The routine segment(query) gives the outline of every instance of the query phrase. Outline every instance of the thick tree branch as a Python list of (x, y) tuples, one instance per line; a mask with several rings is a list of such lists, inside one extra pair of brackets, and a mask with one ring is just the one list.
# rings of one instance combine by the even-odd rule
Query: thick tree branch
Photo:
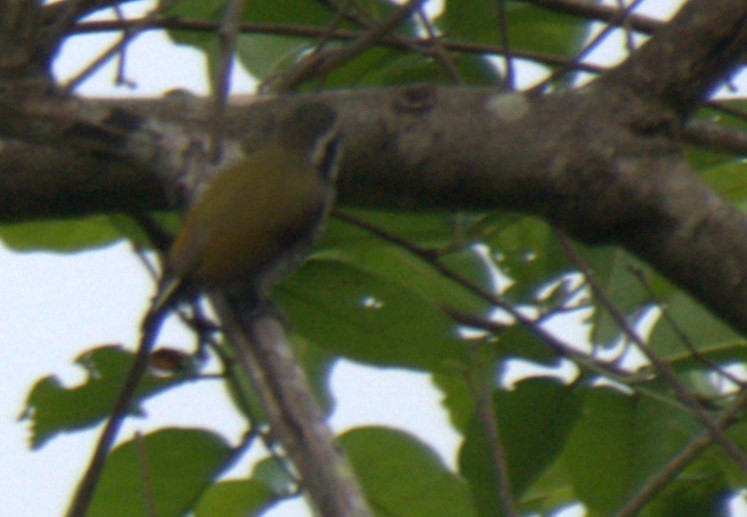
[[(638, 254), (740, 329), (747, 330), (747, 319), (739, 308), (747, 304), (747, 223), (740, 213), (705, 187), (688, 169), (666, 120), (659, 126), (651, 125), (650, 106), (625, 90), (607, 89), (602, 83), (580, 91), (529, 98), (520, 94), (498, 95), (486, 89), (420, 87), (377, 91), (338, 92), (317, 95), (339, 111), (346, 145), (338, 187), (341, 204), (405, 210), (461, 210), (511, 209), (544, 217), (576, 237), (589, 242), (619, 243)], [(170, 191), (177, 191), (184, 166), (184, 148), (205, 141), (201, 114), (207, 104), (196, 100), (194, 111), (162, 109), (160, 122), (151, 101), (117, 102), (117, 110), (135, 114), (129, 126), (114, 124), (116, 137), (103, 142), (140, 167), (158, 175)], [(271, 128), (274, 117), (309, 98), (295, 95), (233, 108), (226, 117), (226, 146), (230, 149), (238, 139), (259, 138)], [(99, 117), (83, 127), (110, 127), (109, 118)], [(128, 209), (102, 199), (100, 211)], [(151, 142), (152, 149), (143, 152), (142, 141)], [(100, 133), (91, 131), (92, 138), (99, 139)], [(0, 205), (0, 214), (10, 209)]]
[(688, 142), (705, 148), (712, 151), (735, 155), (747, 155), (747, 132), (725, 127), (718, 124), (701, 121), (692, 120), (685, 129), (683, 136)]
[[(338, 189), (341, 204), (407, 210), (477, 210), (503, 208), (542, 216), (583, 241), (617, 243), (638, 254), (738, 328), (747, 332), (747, 318), (741, 310), (747, 303), (747, 225), (744, 216), (705, 187), (684, 162), (678, 141), (681, 114), (667, 107), (688, 108), (737, 65), (745, 44), (747, 2), (691, 0), (667, 27), (618, 68), (582, 90), (531, 98), (519, 94), (499, 95), (488, 89), (419, 87), (388, 90), (325, 93), (317, 96), (339, 111), (346, 143)], [(175, 201), (181, 185), (197, 180), (185, 172), (197, 169), (188, 150), (203, 146), (210, 105), (200, 100), (81, 102), (58, 101), (62, 109), (8, 97), (0, 107), (0, 135), (44, 145), (44, 154), (30, 150), (19, 160), (17, 141), (0, 148), (0, 163), (10, 164), (2, 178), (0, 213), (6, 221), (44, 215), (118, 211), (165, 205), (162, 191), (155, 192), (154, 176)], [(226, 148), (235, 148), (240, 140), (258, 139), (273, 127), (273, 118), (309, 97), (293, 96), (234, 106), (226, 116)], [(60, 156), (76, 165), (76, 177), (55, 166), (53, 176), (47, 169)], [(41, 211), (36, 183), (48, 187)]]
[(0, 144), (0, 219), (6, 222), (45, 218), (71, 217), (97, 213), (130, 212), (172, 207), (181, 201), (180, 190), (185, 183), (193, 182), (201, 167), (210, 170), (199, 150), (208, 137), (204, 130), (204, 121), (208, 119), (205, 103), (200, 103), (203, 127), (194, 131), (183, 115), (179, 126), (170, 123), (168, 118), (158, 114), (181, 111), (184, 101), (177, 99), (146, 103), (145, 108), (153, 110), (149, 116), (94, 101), (90, 103), (20, 91), (0, 104)]
[(662, 103), (671, 106), (681, 113), (689, 113), (706, 98), (709, 93), (731, 75), (736, 67), (743, 65), (747, 46), (747, 0), (689, 0), (668, 24), (662, 27), (655, 36), (620, 66), (606, 74), (601, 81), (608, 85), (629, 88), (639, 95), (655, 98)]
[(0, 4), (0, 78), (4, 81), (46, 75), (43, 68), (47, 60), (40, 59), (41, 44), (43, 40), (40, 35), (41, 2), (32, 2), (21, 0), (6, 0)]
[(34, 219), (74, 217), (94, 213), (108, 213), (119, 211), (141, 211), (168, 207), (161, 184), (151, 170), (103, 155), (98, 156), (82, 154), (74, 150), (51, 146), (32, 145), (15, 140), (0, 145), (0, 219), (6, 223)]
[(302, 482), (320, 515), (332, 517), (368, 517), (371, 511), (351, 466), (335, 441), (303, 371), (299, 365), (285, 329), (275, 316), (268, 314), (249, 316), (237, 313), (222, 295), (215, 294), (211, 299), (222, 320), (226, 334), (238, 361), (252, 385), (267, 415), (273, 435), (285, 449), (301, 476)]

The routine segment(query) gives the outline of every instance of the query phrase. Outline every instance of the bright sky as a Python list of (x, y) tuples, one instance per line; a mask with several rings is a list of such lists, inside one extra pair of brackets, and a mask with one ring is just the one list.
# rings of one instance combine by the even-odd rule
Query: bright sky
[[(31, 452), (27, 446), (27, 429), (16, 421), (27, 394), (36, 379), (53, 372), (70, 385), (82, 381), (81, 371), (70, 364), (82, 350), (104, 343), (122, 343), (133, 347), (140, 318), (154, 287), (127, 245), (119, 245), (89, 253), (60, 255), (46, 253), (16, 254), (0, 248), (0, 283), (5, 293), (0, 299), (0, 326), (3, 330), (3, 360), (0, 364), (0, 378), (5, 379), (0, 397), (0, 457), (5, 475), (0, 487), (5, 515), (42, 517), (62, 514), (77, 480), (84, 469), (98, 430), (56, 438), (39, 451)], [(337, 431), (374, 421), (412, 430), (439, 450), (447, 463), (451, 464), (459, 439), (448, 425), (438, 403), (438, 396), (421, 375), (392, 370), (376, 370), (347, 363), (335, 369), (332, 382), (339, 406), (331, 421)], [(111, 65), (87, 82), (79, 92), (83, 95), (155, 95), (175, 87), (185, 87), (196, 93), (207, 93), (201, 55), (185, 47), (174, 47), (156, 33), (147, 33), (128, 48), (127, 77), (139, 83), (136, 92), (112, 87), (114, 71)], [(166, 424), (213, 427), (220, 420), (223, 434), (234, 440), (244, 428), (242, 422), (233, 415), (218, 384), (199, 383), (159, 397), (146, 406), (150, 419), (130, 421), (119, 435), (130, 438), (135, 430), (146, 431)], [(102, 37), (87, 36), (74, 39), (65, 46), (55, 68), (60, 77), (70, 76), (107, 46)], [(300, 517), (308, 513), (301, 505), (293, 502), (268, 514), (273, 516)], [(164, 335), (165, 341), (191, 343), (173, 324)], [(234, 80), (234, 90), (251, 92), (251, 80), (239, 75)], [(648, 1), (657, 8), (657, 14), (669, 12), (678, 1)]]

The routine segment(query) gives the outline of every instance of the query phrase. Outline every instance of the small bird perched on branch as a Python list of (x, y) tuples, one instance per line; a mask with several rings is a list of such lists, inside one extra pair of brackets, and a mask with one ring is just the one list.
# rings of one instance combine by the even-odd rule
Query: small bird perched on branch
[(154, 345), (161, 322), (175, 304), (202, 291), (219, 289), (227, 295), (238, 314), (255, 309), (268, 299), (270, 288), (279, 274), (299, 260), (305, 248), (311, 245), (331, 206), (334, 196), (334, 183), (340, 151), (337, 116), (329, 106), (316, 102), (300, 104), (280, 120), (273, 135), (256, 145), (244, 146), (247, 155), (217, 174), (188, 212), (184, 224), (169, 251), (162, 281), (151, 306), (143, 320), (141, 340), (134, 362), (118, 396), (69, 511), (71, 517), (84, 516), (91, 503), (108, 454), (120, 426), (131, 405), (137, 385), (147, 368), (149, 354)]
[(189, 210), (183, 226), (169, 252), (164, 277), (154, 302), (152, 312), (168, 306), (198, 290), (221, 288), (229, 294), (238, 294), (258, 301), (267, 297), (270, 286), (289, 265), (297, 261), (305, 248), (309, 247), (322, 224), (334, 197), (334, 181), (340, 152), (337, 118), (333, 110), (322, 103), (308, 103), (297, 108), (279, 122), (275, 135), (218, 175)]

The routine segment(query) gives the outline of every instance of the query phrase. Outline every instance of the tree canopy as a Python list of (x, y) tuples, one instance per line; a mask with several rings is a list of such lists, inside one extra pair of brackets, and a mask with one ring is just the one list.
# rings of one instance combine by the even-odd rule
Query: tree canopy
[[(744, 187), (747, 110), (734, 83), (747, 50), (747, 1), (688, 0), (668, 22), (637, 13), (638, 1), (613, 5), (581, 0), (445, 0), (440, 8), (427, 1), (351, 0), (161, 0), (148, 15), (131, 17), (121, 11), (128, 0), (66, 0), (50, 3), (4, 0), (0, 5), (0, 239), (12, 250), (78, 251), (129, 240), (136, 250), (164, 251), (195, 191), (239, 157), (237, 149), (260, 144), (283, 115), (312, 101), (328, 103), (340, 119), (343, 147), (334, 212), (305, 264), (279, 284), (272, 295), (289, 327), (272, 318), (252, 323), (250, 333), (232, 318), (231, 301), (212, 293), (217, 320), (208, 322), (199, 302), (180, 314), (200, 346), (156, 349), (149, 361), (163, 371), (147, 373), (133, 394), (137, 404), (185, 383), (220, 377), (238, 414), (246, 421), (245, 441), (233, 447), (219, 429), (167, 427), (123, 443), (110, 452), (89, 515), (254, 515), (301, 493), (325, 515), (520, 515), (582, 505), (593, 515), (719, 515), (747, 485), (744, 342), (747, 321), (747, 191)], [(462, 442), (454, 472), (418, 437), (398, 429), (369, 425), (332, 438), (323, 420), (335, 405), (328, 374), (338, 359), (428, 373)], [(157, 30), (203, 53), (212, 94), (204, 99), (179, 90), (159, 98), (97, 99), (76, 95), (75, 89), (108, 60), (119, 60), (127, 82), (127, 46), (144, 32)], [(81, 345), (85, 382), (66, 388), (52, 374), (36, 382), (25, 404), (34, 448), (62, 433), (94, 427), (108, 418), (134, 354), (119, 347)], [(63, 85), (51, 71), (65, 41), (91, 33), (116, 33), (121, 39)], [(230, 96), (231, 67), (242, 67), (261, 81), (262, 96)], [(267, 455), (242, 479), (222, 475), (251, 449), (264, 446)], [(588, 55), (619, 35), (621, 62), (590, 62)], [(517, 380), (509, 380), (519, 362), (537, 367)], [(111, 11), (109, 20), (89, 16)]]

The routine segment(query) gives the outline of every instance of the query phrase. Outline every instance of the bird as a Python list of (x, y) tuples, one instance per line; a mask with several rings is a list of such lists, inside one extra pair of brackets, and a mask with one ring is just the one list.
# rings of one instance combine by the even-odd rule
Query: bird
[(218, 289), (253, 303), (266, 299), (272, 286), (280, 276), (299, 260), (315, 239), (333, 203), (334, 185), (341, 151), (338, 115), (326, 103), (310, 102), (299, 105), (281, 118), (272, 136), (258, 144), (243, 146), (248, 151), (243, 157), (217, 174), (187, 212), (183, 225), (169, 249), (160, 285), (152, 305), (151, 313), (168, 308), (200, 292)]
[(69, 515), (85, 515), (104, 467), (107, 455), (132, 402), (137, 385), (146, 369), (162, 320), (175, 305), (204, 291), (220, 289), (237, 312), (239, 321), (251, 321), (251, 316), (263, 308), (265, 301), (270, 307), (269, 290), (280, 275), (301, 258), (305, 249), (312, 244), (322, 225), (334, 199), (334, 186), (341, 149), (337, 113), (322, 102), (307, 102), (298, 105), (281, 118), (270, 137), (261, 141), (243, 142), (244, 156), (218, 172), (187, 212), (183, 225), (167, 253), (163, 274), (156, 294), (141, 324), (141, 337), (137, 353), (93, 454), (89, 467), (77, 490)]

